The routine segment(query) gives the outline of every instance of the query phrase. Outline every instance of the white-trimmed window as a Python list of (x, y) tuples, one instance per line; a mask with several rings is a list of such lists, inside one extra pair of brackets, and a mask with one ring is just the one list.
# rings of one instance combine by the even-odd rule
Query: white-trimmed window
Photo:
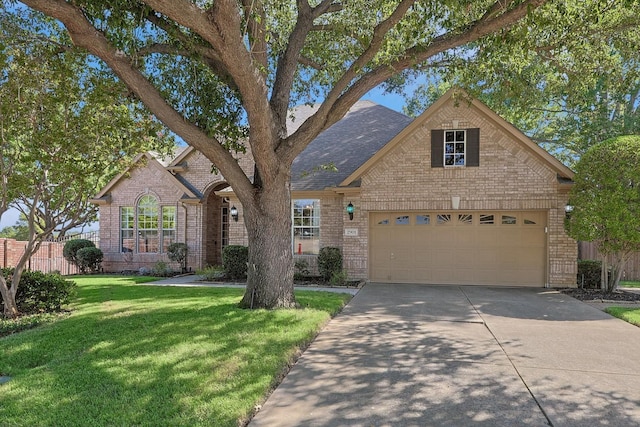
[(450, 130), (436, 129), (431, 129), (431, 168), (452, 167), (478, 167), (480, 164), (480, 128), (467, 128), (465, 129), (454, 129)]
[(137, 209), (138, 253), (155, 253), (159, 252), (158, 215), (158, 204), (156, 198), (150, 195), (145, 195), (139, 200)]
[(176, 206), (162, 206), (162, 251), (166, 252), (169, 245), (176, 242)]
[(292, 232), (293, 250), (294, 254), (318, 254), (320, 247), (320, 200), (316, 199), (296, 199), (292, 201)]
[(133, 207), (120, 207), (120, 242), (121, 252), (133, 252), (135, 248), (134, 225), (135, 227), (135, 212)]
[(157, 199), (152, 195), (143, 195), (135, 207), (120, 206), (120, 247), (121, 252), (153, 253), (166, 252), (169, 245), (176, 242), (177, 218), (177, 211), (176, 206), (160, 206)]
[(444, 132), (444, 156), (443, 163), (445, 167), (458, 166), (466, 166), (466, 130), (448, 130)]

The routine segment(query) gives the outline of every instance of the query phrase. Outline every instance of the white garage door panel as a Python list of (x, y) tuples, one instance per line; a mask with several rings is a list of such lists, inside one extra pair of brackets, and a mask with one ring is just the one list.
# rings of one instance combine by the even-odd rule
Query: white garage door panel
[(545, 281), (546, 251), (546, 212), (496, 212), (404, 212), (372, 213), (370, 219), (370, 240), (371, 280), (410, 283), (504, 285), (543, 286)]

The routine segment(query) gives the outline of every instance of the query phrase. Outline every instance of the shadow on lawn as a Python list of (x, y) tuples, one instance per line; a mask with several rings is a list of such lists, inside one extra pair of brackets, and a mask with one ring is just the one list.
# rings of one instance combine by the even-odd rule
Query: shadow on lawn
[[(2, 389), (0, 413), (10, 425), (85, 425), (88, 419), (95, 425), (209, 425), (234, 426), (251, 411), (253, 406), (270, 387), (273, 376), (279, 372), (292, 355), (284, 353), (298, 342), (312, 339), (312, 332), (296, 329), (301, 320), (296, 311), (249, 311), (236, 308), (243, 290), (193, 289), (179, 293), (185, 298), (177, 298), (173, 289), (145, 288), (139, 291), (133, 288), (132, 304), (126, 304), (125, 298), (101, 302), (99, 312), (78, 313), (62, 321), (55, 327), (32, 334), (19, 345), (13, 347), (5, 340), (0, 369), (11, 371), (15, 388)], [(97, 297), (91, 293), (108, 291), (107, 287), (90, 287), (83, 303), (96, 302)], [(150, 293), (156, 295), (159, 308), (140, 300), (150, 298)], [(212, 300), (187, 296), (194, 293), (210, 295)], [(23, 388), (39, 391), (25, 395), (19, 391)], [(244, 406), (229, 402), (250, 402)], [(166, 305), (169, 298), (174, 304)]]

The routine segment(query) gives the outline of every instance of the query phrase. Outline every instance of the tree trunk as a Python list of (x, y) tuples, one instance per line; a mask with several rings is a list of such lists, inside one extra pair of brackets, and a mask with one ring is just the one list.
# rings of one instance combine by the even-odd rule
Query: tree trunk
[(293, 285), (293, 276), (294, 272), (291, 242), (291, 202), (288, 176), (279, 176), (277, 183), (267, 190), (263, 188), (256, 191), (253, 203), (243, 203), (245, 225), (248, 233), (249, 251), (247, 286), (244, 296), (240, 304), (241, 308), (267, 308), (267, 309), (296, 307)]
[(17, 306), (15, 297), (16, 293), (14, 292), (17, 288), (8, 288), (5, 278), (1, 276), (0, 281), (0, 292), (4, 304), (3, 313), (4, 317), (9, 318), (16, 318), (19, 314)]
[(35, 242), (33, 235), (30, 235), (30, 239), (24, 251), (17, 264), (14, 268), (11, 280), (11, 288), (8, 288), (4, 275), (0, 279), (0, 293), (4, 302), (4, 308), (3, 313), (6, 318), (14, 318), (18, 317), (19, 313), (16, 301), (17, 292), (22, 275), (28, 260), (39, 248), (42, 242), (41, 241)]

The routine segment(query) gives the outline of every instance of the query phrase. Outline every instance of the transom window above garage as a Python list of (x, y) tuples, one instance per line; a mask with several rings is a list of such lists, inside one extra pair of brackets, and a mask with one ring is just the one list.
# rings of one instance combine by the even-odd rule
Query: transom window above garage
[(434, 212), (379, 212), (372, 215), (371, 219), (373, 227), (404, 227), (417, 226), (421, 228), (428, 227), (462, 227), (479, 226), (483, 228), (490, 227), (538, 227), (546, 225), (546, 211), (526, 211), (490, 212), (484, 211), (468, 212), (436, 211)]

